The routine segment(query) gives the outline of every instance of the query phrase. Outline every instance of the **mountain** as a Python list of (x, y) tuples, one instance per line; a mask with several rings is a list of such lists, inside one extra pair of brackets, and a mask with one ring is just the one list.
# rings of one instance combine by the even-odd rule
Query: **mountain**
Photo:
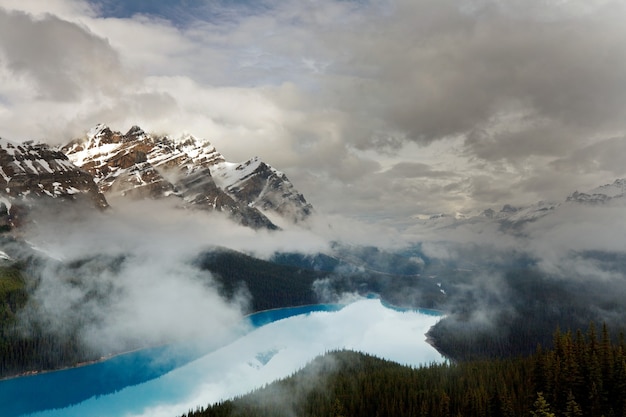
[(257, 156), (241, 164), (224, 162), (213, 164), (211, 168), (211, 172), (217, 184), (235, 199), (245, 202), (252, 207), (257, 207), (267, 215), (277, 214), (281, 218), (286, 218), (296, 223), (305, 220), (312, 212), (312, 207), (294, 187), (284, 174), (261, 161)]
[(617, 179), (611, 184), (606, 184), (596, 188), (586, 193), (581, 193), (577, 191), (568, 196), (567, 201), (571, 202), (589, 204), (602, 204), (625, 197), (626, 193), (626, 179)]
[(30, 142), (16, 143), (0, 138), (0, 227), (10, 227), (23, 223), (25, 217), (29, 211), (43, 201), (45, 205), (50, 205), (51, 201), (79, 201), (84, 202), (93, 207), (103, 209), (108, 206), (107, 201), (94, 182), (91, 174), (77, 167), (61, 152), (51, 148), (47, 144)]
[(502, 231), (509, 232), (518, 232), (527, 224), (549, 215), (554, 215), (564, 208), (585, 205), (600, 206), (598, 205), (618, 203), (626, 201), (626, 179), (616, 179), (613, 183), (602, 185), (586, 192), (573, 191), (564, 201), (550, 202), (541, 201), (527, 206), (514, 206), (506, 204), (498, 211), (488, 208), (478, 215), (472, 216), (465, 216), (440, 214), (420, 222), (422, 225), (432, 229), (455, 228), (461, 225), (476, 225), (497, 223)]
[(108, 199), (122, 198), (143, 199), (173, 199), (186, 208), (223, 212), (241, 224), (255, 228), (277, 229), (280, 221), (296, 223), (305, 220), (312, 212), (312, 207), (296, 189), (284, 174), (255, 157), (243, 163), (228, 162), (208, 141), (186, 134), (176, 138), (149, 134), (135, 125), (124, 135), (101, 124), (88, 131), (85, 138), (73, 141), (61, 149), (74, 164), (92, 174), (99, 189)]

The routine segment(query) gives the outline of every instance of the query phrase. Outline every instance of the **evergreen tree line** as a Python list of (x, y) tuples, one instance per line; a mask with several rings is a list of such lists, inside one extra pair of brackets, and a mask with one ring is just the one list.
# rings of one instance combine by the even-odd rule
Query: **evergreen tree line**
[(550, 276), (532, 267), (504, 272), (494, 285), (482, 285), (480, 274), (460, 277), (455, 281), (447, 282), (446, 289), (452, 300), (441, 307), (446, 313), (446, 318), (438, 322), (429, 333), (439, 351), (447, 357), (456, 360), (472, 360), (533, 354), (539, 342), (543, 346), (552, 346), (554, 329), (558, 327), (565, 329), (586, 328), (590, 322), (605, 322), (616, 334), (625, 328), (626, 306), (623, 300), (623, 284), (617, 280), (599, 285), (597, 281), (572, 279)]
[(194, 263), (196, 267), (211, 274), (220, 287), (221, 295), (228, 299), (234, 298), (242, 292), (250, 298), (250, 311), (254, 312), (271, 309), (311, 304), (317, 303), (317, 298), (313, 289), (313, 282), (327, 275), (326, 273), (282, 265), (262, 260), (234, 251), (226, 249), (218, 249), (198, 255)]
[(29, 295), (27, 279), (22, 270), (22, 265), (0, 266), (0, 377), (9, 376), (29, 372), (67, 367), (83, 361), (96, 359), (96, 355), (90, 352), (80, 340), (78, 334), (79, 328), (69, 328), (62, 334), (55, 334), (48, 331), (44, 323), (38, 322), (36, 318), (20, 321), (17, 316), (27, 303)]
[(540, 416), (545, 417), (626, 417), (626, 359), (624, 337), (612, 343), (605, 325), (599, 337), (593, 324), (586, 333), (557, 332), (554, 337), (554, 348), (545, 350), (540, 348), (531, 356), (427, 365), (419, 368), (411, 368), (363, 354), (347, 351), (333, 352), (317, 358), (302, 370), (289, 377), (266, 386), (246, 395), (187, 412), (183, 417), (215, 417), (340, 416), (369, 417), (373, 416), (484, 417)]

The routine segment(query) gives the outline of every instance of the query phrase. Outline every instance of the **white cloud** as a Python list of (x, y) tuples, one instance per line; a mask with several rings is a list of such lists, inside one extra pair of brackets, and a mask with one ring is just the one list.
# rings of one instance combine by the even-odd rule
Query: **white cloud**
[(4, 0), (1, 7), (10, 10), (14, 10), (26, 12), (34, 15), (40, 17), (47, 14), (51, 14), (56, 15), (64, 19), (80, 19), (86, 16), (91, 16), (96, 13), (89, 3), (83, 0), (47, 0), (45, 3), (38, 0)]

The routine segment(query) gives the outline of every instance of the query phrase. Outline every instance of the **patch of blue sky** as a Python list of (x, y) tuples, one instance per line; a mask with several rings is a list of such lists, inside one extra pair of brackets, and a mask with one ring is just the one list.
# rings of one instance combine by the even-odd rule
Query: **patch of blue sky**
[(89, 0), (91, 4), (95, 6), (100, 16), (106, 18), (131, 18), (138, 15), (143, 15), (165, 20), (172, 22), (175, 26), (185, 26), (198, 20), (211, 21), (233, 20), (241, 16), (251, 15), (267, 11), (270, 7), (268, 2), (261, 0), (257, 1), (247, 0)]

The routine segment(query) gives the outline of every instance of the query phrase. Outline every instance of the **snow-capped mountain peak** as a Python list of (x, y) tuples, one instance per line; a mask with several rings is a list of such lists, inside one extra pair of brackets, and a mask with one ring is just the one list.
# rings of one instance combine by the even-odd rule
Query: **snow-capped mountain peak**
[(211, 172), (217, 184), (235, 198), (246, 202), (251, 207), (255, 207), (266, 213), (275, 213), (294, 222), (299, 222), (306, 219), (313, 211), (312, 207), (296, 189), (288, 179), (285, 174), (266, 164), (256, 156), (243, 163), (235, 164), (225, 162), (211, 166)]
[(594, 189), (589, 192), (592, 194), (602, 194), (606, 195), (612, 198), (625, 196), (626, 192), (626, 179), (617, 179), (612, 183), (603, 185)]
[(123, 197), (142, 198), (179, 198), (184, 207), (226, 212), (241, 223), (255, 227), (276, 228), (266, 215), (274, 213), (293, 222), (301, 221), (311, 213), (311, 207), (287, 179), (285, 175), (266, 164), (257, 157), (241, 164), (227, 162), (209, 141), (197, 138), (187, 132), (177, 137), (150, 135), (136, 125), (125, 134), (113, 131), (105, 125), (98, 125), (89, 131), (84, 139), (72, 142), (63, 149), (74, 163), (92, 173), (101, 191), (111, 198)]
[(616, 179), (613, 183), (600, 186), (593, 189), (587, 192), (580, 192), (576, 191), (566, 198), (568, 202), (573, 202), (591, 204), (601, 204), (617, 198), (623, 198), (626, 193), (626, 179)]
[(59, 200), (83, 200), (96, 207), (103, 208), (108, 206), (106, 199), (99, 191), (91, 175), (75, 166), (62, 152), (51, 148), (46, 144), (29, 141), (17, 143), (0, 138), (0, 199), (3, 203), (0, 209), (0, 226), (14, 226), (21, 222), (20, 218), (30, 211), (30, 207), (36, 200), (49, 198)]

